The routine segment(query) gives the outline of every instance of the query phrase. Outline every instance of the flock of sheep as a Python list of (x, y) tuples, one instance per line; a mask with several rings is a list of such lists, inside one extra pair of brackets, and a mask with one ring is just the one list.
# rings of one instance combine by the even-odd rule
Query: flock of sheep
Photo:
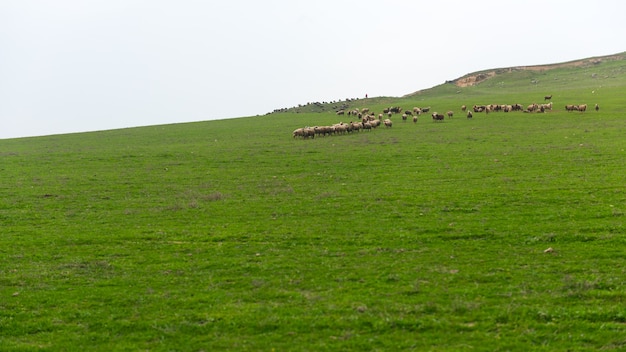
[(385, 120), (378, 119), (373, 115), (368, 115), (364, 117), (363, 116), (361, 121), (346, 123), (342, 122), (328, 126), (314, 126), (312, 127), (308, 126), (294, 130), (292, 134), (294, 138), (299, 137), (304, 139), (313, 138), (316, 136), (323, 136), (338, 135), (363, 131), (361, 130), (370, 131), (377, 128), (382, 125), (381, 124), (389, 128), (392, 127), (392, 123), (391, 119), (383, 119)]
[[(328, 126), (308, 126), (294, 130), (292, 134), (294, 138), (298, 138), (306, 139), (321, 136), (340, 135), (355, 132), (359, 132), (363, 130), (369, 131), (383, 125), (390, 129), (393, 125), (391, 118), (393, 114), (401, 114), (402, 120), (406, 122), (410, 116), (415, 124), (419, 115), (430, 111), (430, 107), (415, 107), (411, 110), (405, 110), (399, 107), (390, 107), (383, 110), (384, 112), (377, 114), (370, 112), (369, 108), (345, 110), (341, 109), (335, 112), (338, 115), (344, 115), (353, 116), (359, 119), (357, 122), (352, 122), (346, 123), (342, 122)], [(506, 112), (519, 111), (527, 113), (544, 113), (552, 110), (553, 106), (552, 102), (545, 104), (531, 104), (526, 107), (520, 104), (501, 104), (475, 105), (470, 109), (465, 105), (461, 105), (461, 110), (465, 113), (468, 119), (472, 118), (474, 113), (484, 112), (488, 114), (492, 112)], [(453, 111), (447, 111), (446, 115), (436, 112), (431, 113), (433, 121), (443, 121), (445, 117), (451, 118), (455, 115)], [(565, 105), (566, 111), (576, 111), (585, 112), (587, 108), (587, 104)], [(544, 97), (544, 101), (552, 99), (552, 95)], [(599, 110), (598, 104), (595, 104), (595, 111)]]

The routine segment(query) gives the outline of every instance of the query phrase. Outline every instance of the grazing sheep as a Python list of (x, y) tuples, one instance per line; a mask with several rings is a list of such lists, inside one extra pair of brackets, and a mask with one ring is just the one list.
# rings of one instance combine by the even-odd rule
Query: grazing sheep
[(462, 105), (461, 108), (462, 111), (465, 112), (467, 108), (466, 105)]
[(468, 119), (471, 119), (473, 116), (472, 112), (470, 111), (468, 111), (467, 116)]
[(547, 100), (551, 100), (552, 99), (552, 95), (547, 95), (545, 96), (544, 97), (544, 101)]
[(595, 110), (598, 111), (600, 110), (598, 109), (600, 109), (598, 104), (595, 104)]
[(432, 117), (434, 122), (435, 121), (443, 121), (444, 119), (444, 115), (442, 114), (436, 113), (438, 112), (433, 112)]
[(416, 123), (417, 123), (418, 119), (418, 116), (416, 115), (414, 116), (413, 117), (413, 122)]
[(405, 123), (408, 117), (407, 114), (403, 114), (402, 117), (402, 119)]
[(578, 105), (578, 111), (583, 112), (585, 112), (587, 108), (587, 104), (580, 104), (582, 105)]
[(304, 137), (304, 128), (299, 128), (293, 131), (293, 138), (300, 137)]
[(328, 131), (327, 128), (329, 126), (317, 126), (313, 127), (314, 130), (316, 135), (319, 136), (325, 136), (327, 131)]
[(307, 126), (303, 128), (299, 128), (293, 131), (292, 136), (293, 134), (293, 138), (297, 137), (301, 137), (304, 139), (308, 139), (309, 137), (314, 138), (316, 133), (316, 128), (314, 127), (309, 127)]
[(351, 126), (353, 131), (357, 131), (360, 132), (363, 128), (363, 123), (361, 122), (351, 122)]
[(383, 122), (386, 127), (391, 128), (392, 126), (392, 121), (389, 119), (385, 119)]
[(452, 118), (454, 113), (452, 112), (454, 111), (448, 111), (447, 114), (448, 118)]

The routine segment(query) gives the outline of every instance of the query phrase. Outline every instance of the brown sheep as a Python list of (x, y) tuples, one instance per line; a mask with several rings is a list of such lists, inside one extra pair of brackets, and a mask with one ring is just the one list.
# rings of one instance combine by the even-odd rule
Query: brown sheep
[(392, 121), (389, 119), (385, 119), (383, 122), (386, 127), (391, 128), (392, 126)]
[(444, 115), (442, 114), (436, 113), (438, 112), (433, 112), (432, 117), (434, 122), (435, 121), (443, 121), (444, 119)]
[(595, 110), (598, 111), (600, 110), (598, 109), (600, 109), (598, 104), (595, 104)]
[(454, 111), (448, 111), (447, 114), (448, 118), (452, 118), (454, 113), (452, 112)]
[(300, 137), (304, 137), (304, 128), (299, 128), (293, 131), (293, 138)]
[(310, 137), (314, 139), (315, 137), (315, 129), (311, 127), (305, 127), (304, 130), (303, 138), (308, 138)]
[(351, 125), (353, 131), (355, 131), (360, 132), (363, 128), (363, 123), (361, 122), (352, 122)]

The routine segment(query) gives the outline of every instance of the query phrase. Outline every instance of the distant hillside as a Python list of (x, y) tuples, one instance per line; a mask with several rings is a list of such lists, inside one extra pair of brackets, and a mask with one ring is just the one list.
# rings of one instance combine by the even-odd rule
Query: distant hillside
[(626, 53), (622, 53), (613, 55), (589, 58), (562, 63), (558, 63), (545, 65), (523, 66), (487, 70), (469, 74), (455, 80), (451, 82), (460, 87), (472, 86), (503, 73), (518, 71), (545, 71), (559, 68), (584, 67), (591, 67), (606, 62), (624, 60), (626, 57)]
[[(500, 75), (516, 72), (529, 71), (547, 71), (562, 68), (585, 68), (592, 67), (608, 62), (626, 60), (626, 52), (622, 53), (604, 56), (594, 57), (566, 62), (542, 65), (524, 66), (519, 66), (504, 68), (490, 69), (467, 74), (454, 80), (445, 82), (448, 84), (453, 84), (460, 88), (474, 86)], [(422, 90), (405, 95), (407, 96), (419, 94)]]

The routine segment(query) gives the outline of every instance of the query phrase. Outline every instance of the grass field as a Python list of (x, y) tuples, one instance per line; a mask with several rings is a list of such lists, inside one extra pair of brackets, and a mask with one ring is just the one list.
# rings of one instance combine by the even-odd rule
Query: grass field
[[(455, 118), (436, 123), (422, 115), (416, 124), (402, 121), (395, 114), (393, 128), (306, 140), (292, 139), (291, 132), (297, 127), (330, 124), (347, 119), (330, 112), (287, 112), (247, 118), (0, 141), (0, 351), (102, 351), (125, 350), (176, 351), (271, 351), (406, 350), (493, 351), (622, 350), (626, 348), (626, 187), (626, 102), (626, 61), (614, 61), (587, 67), (504, 74), (467, 89), (448, 84), (402, 98), (375, 98), (349, 103), (379, 111), (390, 105), (428, 106), (437, 111), (455, 110)], [(507, 113), (475, 114), (471, 121), (458, 112), (460, 104), (541, 103), (545, 94), (553, 94), (554, 111), (545, 114)], [(600, 104), (600, 111), (564, 112), (564, 104)]]

